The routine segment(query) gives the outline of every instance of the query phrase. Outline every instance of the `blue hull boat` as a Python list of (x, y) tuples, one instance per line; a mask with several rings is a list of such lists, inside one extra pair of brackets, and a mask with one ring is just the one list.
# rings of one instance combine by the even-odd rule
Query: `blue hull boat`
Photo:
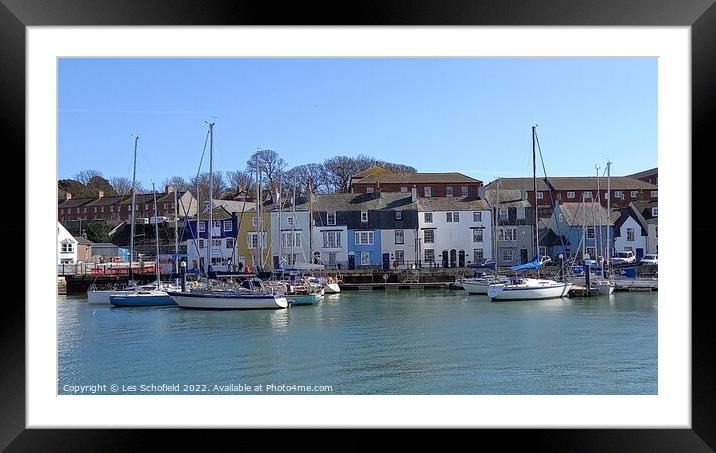
[(286, 295), (286, 298), (289, 299), (291, 305), (310, 305), (315, 304), (319, 302), (323, 299), (323, 295), (319, 293), (314, 294), (292, 295)]
[(144, 293), (140, 292), (131, 294), (121, 295), (110, 295), (110, 302), (113, 306), (124, 307), (136, 307), (159, 306), (177, 306), (176, 302), (169, 296), (166, 293), (157, 291), (158, 292)]

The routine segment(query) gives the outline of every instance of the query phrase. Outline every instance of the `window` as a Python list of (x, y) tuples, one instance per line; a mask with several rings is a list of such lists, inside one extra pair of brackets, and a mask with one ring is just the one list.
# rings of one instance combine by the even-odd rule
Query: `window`
[(222, 222), (221, 220), (213, 220), (212, 223), (214, 229), (219, 229), (220, 231)]
[[(262, 224), (262, 219), (256, 216), (253, 216), (252, 219), (252, 224), (253, 226), (257, 226)], [(289, 222), (289, 226), (290, 225), (293, 223)]]
[(110, 212), (114, 212), (114, 206), (110, 206)]
[(61, 252), (64, 253), (73, 253), (74, 251), (74, 245), (71, 241), (67, 240), (61, 243)]
[(453, 187), (451, 186), (446, 186), (446, 196), (448, 197), (452, 197), (453, 195)]
[(89, 212), (87, 211), (87, 207), (84, 207), (83, 210), (84, 214), (85, 213)]
[(333, 212), (327, 212), (327, 225), (336, 225), (336, 213), (335, 211)]
[(433, 221), (433, 214), (431, 213), (424, 213), (424, 222), (427, 223), (432, 223)]
[(508, 219), (508, 208), (500, 208), (499, 215), (500, 220), (503, 221), (507, 221)]
[(536, 193), (536, 199), (543, 199), (544, 197), (544, 193), (540, 191), (539, 191), (537, 192)]
[(453, 222), (459, 222), (459, 212), (453, 212)]
[(564, 218), (562, 213), (559, 213), (558, 218), (558, 220), (560, 223), (564, 221)]
[(473, 262), (476, 262), (484, 258), (484, 251), (482, 248), (478, 248), (473, 250)]
[(624, 251), (626, 251), (633, 252), (633, 248), (630, 246), (626, 246), (628, 247), (624, 247)]
[(100, 209), (100, 212), (103, 213), (105, 212), (105, 208), (103, 205)]
[(567, 193), (567, 197), (568, 199), (572, 199), (576, 196), (574, 191), (568, 191)]
[(659, 238), (658, 237), (658, 225), (656, 225), (654, 230), (655, 232), (655, 237)]
[(404, 255), (404, 251), (402, 250), (395, 250), (395, 261), (397, 261), (399, 265), (404, 265), (405, 263)]
[(658, 191), (651, 191), (650, 195), (654, 198), (658, 197)]
[(200, 239), (198, 240), (199, 246), (200, 250), (201, 249), (205, 248), (205, 241), (204, 239)]
[(596, 248), (592, 246), (587, 246), (586, 249), (586, 254), (590, 256), (591, 259), (596, 259), (597, 255), (596, 254)]
[(201, 232), (205, 232), (206, 230), (206, 223), (204, 222), (199, 222), (199, 227), (198, 231)]
[(586, 229), (587, 235), (587, 239), (594, 239), (595, 237), (595, 231), (594, 227), (588, 226)]
[(540, 257), (545, 256), (547, 255), (546, 246), (539, 246), (539, 255)]
[(429, 186), (425, 186), (424, 189), (424, 196), (427, 197), (431, 197), (432, 193), (431, 191), (431, 187)]
[(654, 207), (655, 208), (652, 208), (651, 212), (653, 217), (658, 217), (658, 208)]
[(523, 207), (518, 207), (516, 211), (517, 215), (517, 219), (519, 219), (520, 220), (525, 219), (525, 208)]
[(341, 248), (341, 236), (340, 231), (323, 231), (323, 248)]
[(225, 264), (223, 262), (223, 258), (221, 257), (212, 257), (211, 261), (213, 266)]
[(615, 191), (614, 193), (614, 197), (618, 199), (623, 199), (623, 192), (621, 191)]
[(60, 214), (64, 214), (64, 210), (62, 207), (60, 210)]
[(452, 212), (447, 212), (446, 215), (446, 222), (451, 223), (453, 218), (452, 216)]
[(232, 238), (227, 238), (226, 241), (226, 248), (229, 249), (233, 249), (234, 247), (234, 239)]
[(434, 249), (424, 249), (424, 254), (423, 252), (425, 262), (432, 263), (435, 261), (435, 254)]
[(355, 245), (374, 245), (374, 231), (355, 231)]
[(248, 248), (252, 249), (256, 249), (258, 246), (258, 234), (255, 232), (250, 232), (248, 233), (247, 234), (247, 240)]
[(150, 203), (149, 205), (148, 203), (144, 205), (144, 209), (145, 211), (149, 211), (150, 209)]
[(402, 193), (407, 193), (407, 187), (405, 186), (401, 186), (400, 191)]
[(328, 264), (332, 266), (335, 266), (336, 264), (336, 252), (329, 252), (328, 255)]
[(433, 230), (424, 230), (424, 243), (434, 243), (434, 235), (435, 231)]
[(402, 211), (395, 211), (395, 220), (397, 221), (402, 220)]
[(294, 234), (291, 232), (282, 232), (281, 235), (281, 243), (283, 248), (289, 248), (293, 246), (294, 246)]
[(509, 248), (503, 248), (502, 251), (502, 261), (505, 262), (512, 262), (513, 260), (513, 250)]
[(634, 241), (635, 239), (635, 232), (634, 228), (627, 228), (627, 241)]
[(498, 229), (498, 240), (503, 241), (513, 241), (517, 240), (517, 229), (509, 227), (502, 227)]
[(361, 222), (366, 223), (364, 222), (368, 222), (368, 211), (361, 211)]
[(288, 216), (287, 219), (287, 225), (289, 226), (293, 226), (293, 218), (292, 216)]
[(223, 222), (223, 227), (224, 231), (231, 231), (232, 229), (232, 221), (228, 220)]
[(473, 242), (483, 242), (483, 234), (484, 230), (481, 228), (476, 228), (472, 230), (473, 234)]
[(168, 203), (163, 203), (163, 209), (166, 211), (168, 208)]
[(372, 186), (368, 186), (366, 189), (366, 193), (374, 193), (374, 188)]
[(395, 230), (395, 244), (404, 244), (404, 231), (402, 230)]
[(366, 251), (362, 251), (364, 252), (361, 252), (361, 265), (370, 265), (370, 252)]
[(76, 209), (76, 213), (80, 213), (80, 209), (78, 206)]
[(96, 206), (93, 208), (93, 212), (96, 213), (98, 212), (98, 210)]
[(630, 197), (633, 198), (637, 198), (638, 196), (638, 191), (631, 191), (630, 193)]
[(468, 186), (461, 186), (461, 196), (463, 197), (467, 197), (468, 195)]
[(584, 191), (583, 194), (583, 199), (591, 199), (593, 196), (591, 191)]
[(221, 239), (212, 239), (212, 246), (215, 247), (221, 247)]
[(482, 221), (482, 217), (481, 212), (473, 212), (473, 222), (480, 222)]

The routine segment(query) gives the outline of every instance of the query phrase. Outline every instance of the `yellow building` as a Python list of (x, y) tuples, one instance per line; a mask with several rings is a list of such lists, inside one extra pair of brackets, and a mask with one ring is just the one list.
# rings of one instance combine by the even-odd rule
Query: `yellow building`
[[(249, 266), (250, 271), (255, 271), (257, 265), (261, 260), (263, 269), (268, 270), (273, 269), (273, 264), (271, 260), (271, 234), (270, 217), (267, 212), (262, 212), (262, 223), (258, 222), (256, 209), (252, 209), (236, 213), (238, 228), (237, 240), (235, 242), (237, 248), (236, 255), (238, 258), (238, 262)], [(263, 242), (259, 244), (258, 230), (263, 230)], [(261, 245), (263, 259), (259, 260), (258, 252)]]

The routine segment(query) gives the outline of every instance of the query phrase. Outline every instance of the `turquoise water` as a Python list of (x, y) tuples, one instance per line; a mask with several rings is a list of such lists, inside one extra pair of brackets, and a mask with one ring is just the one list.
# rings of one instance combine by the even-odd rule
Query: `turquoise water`
[(532, 394), (657, 394), (657, 293), (616, 293), (609, 297), (492, 303), (485, 296), (466, 296), (463, 292), (445, 290), (403, 291), (362, 291), (328, 295), (321, 304), (271, 311), (192, 311), (176, 307), (128, 308), (88, 305), (84, 296), (59, 296), (58, 312), (59, 393), (138, 394)]

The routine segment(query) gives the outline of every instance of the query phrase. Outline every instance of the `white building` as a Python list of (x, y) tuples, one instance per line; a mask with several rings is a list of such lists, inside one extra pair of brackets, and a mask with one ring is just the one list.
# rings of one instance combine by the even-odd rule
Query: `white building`
[(295, 213), (290, 206), (284, 206), (280, 213), (278, 208), (273, 208), (270, 214), (271, 222), (271, 251), (273, 266), (286, 268), (291, 266), (309, 263), (310, 259), (309, 216), (307, 205), (301, 205), (296, 207)]
[[(627, 206), (622, 208), (617, 211), (619, 216), (614, 223), (614, 252), (625, 251), (632, 251), (638, 260), (648, 253), (657, 253), (656, 249), (655, 238), (657, 231), (649, 223), (639, 208), (635, 203), (631, 203)], [(653, 235), (651, 242), (649, 239), (650, 230), (653, 230)], [(653, 251), (648, 248), (650, 244)], [(616, 216), (613, 212), (612, 217)], [(647, 211), (651, 214), (651, 210)]]
[(57, 222), (57, 230), (58, 264), (73, 264), (77, 263), (77, 258), (78, 242), (59, 221)]
[(462, 267), (479, 259), (493, 259), (492, 240), (493, 229), (490, 209), (484, 200), (464, 201), (458, 198), (445, 197), (419, 198), (418, 205), (418, 225), (419, 253), (424, 266), (434, 263), (440, 267)]

